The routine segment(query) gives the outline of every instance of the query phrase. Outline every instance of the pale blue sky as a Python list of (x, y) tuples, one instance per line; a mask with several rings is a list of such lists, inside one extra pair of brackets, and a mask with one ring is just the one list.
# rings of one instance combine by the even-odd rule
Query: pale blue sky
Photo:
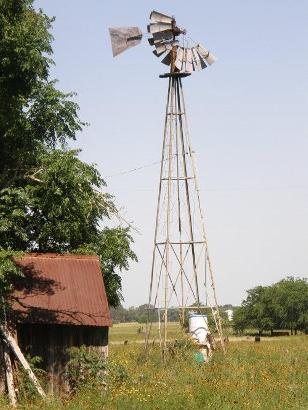
[(77, 145), (83, 149), (82, 159), (97, 164), (108, 185), (108, 191), (115, 194), (118, 206), (125, 208), (122, 212), (128, 220), (133, 221), (141, 234), (135, 234), (135, 250), (140, 260), (139, 264), (132, 264), (129, 272), (123, 274), (123, 290), (126, 306), (143, 304), (147, 300), (159, 171), (158, 165), (125, 175), (109, 177), (122, 171), (159, 161), (163, 126), (167, 82), (157, 77), (166, 69), (152, 54), (146, 41), (113, 60), (108, 35), (108, 26), (139, 26), (145, 30), (149, 14), (152, 9), (176, 16), (179, 25), (186, 28), (190, 36), (212, 50), (219, 59), (215, 65), (185, 80), (184, 84), (191, 134), (198, 165), (204, 207), (206, 211), (210, 251), (215, 269), (219, 302), (239, 304), (245, 294), (245, 290), (257, 285), (272, 283), (289, 274), (307, 277), (308, 257), (308, 68), (308, 0), (209, 1), (193, 0), (185, 2), (131, 0), (114, 2), (100, 0), (36, 0), (35, 7), (42, 7), (47, 14), (56, 16), (53, 30), (56, 67), (52, 71), (52, 76), (59, 79), (59, 87), (66, 91), (77, 91), (81, 118), (91, 123), (79, 137)]

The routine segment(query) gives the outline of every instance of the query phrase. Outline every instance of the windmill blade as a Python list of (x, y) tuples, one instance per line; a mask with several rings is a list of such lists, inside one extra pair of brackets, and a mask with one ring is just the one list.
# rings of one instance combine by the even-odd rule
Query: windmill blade
[(197, 52), (198, 55), (201, 63), (201, 69), (203, 69), (207, 67), (207, 66), (201, 55)]
[(187, 48), (186, 51), (186, 58), (185, 71), (189, 73), (191, 73), (193, 70), (193, 66), (192, 53), (191, 48)]
[(207, 66), (203, 60), (198, 53), (195, 47), (194, 47), (190, 50), (192, 50), (193, 61), (194, 69), (199, 71), (207, 67)]
[(172, 30), (172, 24), (166, 23), (155, 23), (147, 26), (148, 32), (152, 34), (160, 32), (170, 30), (168, 31)]
[(163, 23), (167, 23), (171, 24), (171, 23), (173, 19), (172, 17), (168, 16), (153, 10), (150, 15), (150, 19), (151, 23), (158, 23), (156, 22)]
[(209, 51), (199, 44), (198, 44), (196, 48), (199, 55), (200, 55), (202, 59), (206, 60), (206, 62), (210, 65), (211, 65), (217, 60), (215, 56)]
[(172, 31), (168, 30), (160, 32), (154, 33), (153, 34), (153, 42), (154, 44), (161, 41), (170, 40), (174, 38)]
[(163, 49), (165, 50), (159, 50), (161, 51), (154, 50), (153, 53), (156, 57), (159, 57), (163, 55), (167, 50), (168, 49)]
[(192, 55), (193, 65), (194, 71), (200, 71), (201, 69), (201, 63), (200, 58), (198, 54), (195, 49), (195, 47), (194, 47), (190, 50), (192, 51)]
[(114, 57), (128, 49), (137, 45), (141, 42), (142, 36), (143, 36), (141, 30), (137, 27), (120, 27), (118, 28), (109, 28), (109, 32), (111, 41), (113, 57)]
[(170, 48), (167, 47), (167, 45), (162, 44), (157, 47), (156, 48), (153, 52), (153, 53), (156, 57), (160, 57), (163, 54), (168, 50), (170, 51)]
[(206, 62), (210, 65), (211, 65), (217, 61), (217, 59), (210, 51), (209, 54), (207, 58), (206, 57)]
[(171, 63), (171, 51), (168, 52), (168, 53), (161, 62), (166, 65), (170, 65)]
[(162, 44), (155, 48), (157, 49), (152, 52), (157, 56), (160, 56), (161, 55), (168, 50), (170, 51), (171, 48), (164, 44)]
[(178, 47), (177, 51), (177, 55), (175, 63), (175, 66), (180, 72), (182, 69), (184, 54), (184, 49), (182, 47)]
[(161, 43), (155, 45), (156, 50), (153, 51), (154, 55), (158, 57), (160, 56), (167, 51), (171, 51), (173, 47), (178, 45), (178, 41), (169, 41)]
[(186, 70), (187, 54), (187, 48), (185, 47), (183, 47), (183, 51), (182, 64), (181, 72), (185, 72)]
[(166, 41), (155, 44), (155, 47), (157, 51), (160, 47), (160, 50), (163, 46), (167, 47), (165, 48), (171, 50), (173, 46), (178, 46), (179, 42), (175, 40), (176, 41), (172, 40), (170, 41)]

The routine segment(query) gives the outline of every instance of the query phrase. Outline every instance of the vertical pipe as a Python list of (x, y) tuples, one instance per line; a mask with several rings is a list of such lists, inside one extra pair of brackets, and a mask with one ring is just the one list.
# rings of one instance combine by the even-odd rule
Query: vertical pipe
[(185, 316), (185, 306), (184, 308), (185, 302), (184, 289), (183, 266), (183, 255), (182, 234), (182, 216), (180, 190), (180, 179), (181, 177), (180, 172), (179, 155), (180, 157), (179, 146), (179, 117), (181, 114), (180, 108), (178, 104), (178, 90), (175, 86), (175, 109), (176, 113), (175, 122), (175, 130), (176, 166), (177, 188), (177, 200), (178, 220), (179, 242), (180, 242), (179, 247), (180, 256), (179, 254), (180, 270), (180, 276), (181, 298), (181, 305), (182, 307), (180, 316), (180, 320), (182, 327), (184, 326)]
[[(192, 218), (192, 214), (191, 207), (189, 190), (188, 181), (188, 176), (186, 158), (186, 152), (185, 147), (186, 149), (184, 138), (184, 130), (182, 118), (182, 115), (179, 116), (180, 128), (180, 135), (182, 147), (182, 157), (184, 174), (185, 180), (184, 179), (185, 186), (186, 198), (188, 211), (189, 231), (191, 244), (191, 248), (193, 264), (194, 278), (196, 291), (197, 301), (196, 300), (198, 307), (200, 304), (199, 287), (198, 282), (196, 266), (196, 260), (194, 242), (194, 236)], [(178, 93), (177, 97), (178, 101), (178, 109), (185, 114), (185, 107), (182, 103), (182, 95), (180, 94), (181, 80), (180, 78), (176, 78), (177, 87)], [(191, 152), (190, 146), (188, 148)]]
[(161, 159), (160, 174), (160, 178), (158, 194), (157, 206), (156, 213), (155, 228), (153, 248), (152, 258), (151, 273), (150, 285), (148, 302), (147, 319), (146, 331), (145, 340), (145, 346), (146, 352), (148, 349), (149, 336), (151, 328), (150, 323), (151, 325), (150, 316), (150, 307), (152, 298), (154, 275), (155, 261), (157, 242), (158, 226), (161, 197), (163, 172), (165, 159), (165, 153), (167, 132), (168, 114), (170, 97), (171, 85), (171, 78), (169, 78), (167, 99), (165, 115), (164, 130)]
[(175, 86), (174, 79), (175, 78), (171, 77), (171, 101), (169, 115), (169, 139), (168, 160), (167, 197), (167, 205), (166, 238), (166, 256), (165, 279), (164, 306), (164, 358), (166, 353), (167, 343), (167, 339), (168, 313), (168, 289), (170, 266), (170, 225), (171, 211), (172, 189), (172, 166), (173, 144), (173, 131), (174, 109), (174, 96)]

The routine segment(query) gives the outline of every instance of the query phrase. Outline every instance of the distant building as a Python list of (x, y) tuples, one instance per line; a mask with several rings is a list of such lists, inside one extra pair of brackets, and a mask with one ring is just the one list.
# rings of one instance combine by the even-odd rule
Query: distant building
[(232, 321), (233, 319), (234, 312), (233, 309), (229, 309), (225, 310), (226, 313), (229, 321)]
[(42, 366), (47, 372), (49, 379), (49, 389), (52, 393), (63, 386), (65, 366), (68, 358), (67, 351), (69, 347), (85, 345), (102, 353), (102, 357), (108, 355), (108, 329), (112, 325), (100, 264), (99, 257), (94, 256), (59, 254), (28, 254), (15, 262), (23, 269), (25, 277), (20, 279), (16, 285), (16, 290), (13, 295), (13, 322), (15, 326), (15, 337), (23, 353), (32, 356), (39, 356), (43, 359)]

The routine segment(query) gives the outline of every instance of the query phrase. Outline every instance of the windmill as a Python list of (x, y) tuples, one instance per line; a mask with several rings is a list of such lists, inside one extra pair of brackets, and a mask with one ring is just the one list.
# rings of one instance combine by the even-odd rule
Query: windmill
[[(213, 270), (208, 250), (208, 244), (197, 176), (196, 166), (188, 129), (182, 82), (182, 78), (190, 76), (194, 71), (199, 71), (214, 63), (216, 59), (212, 53), (200, 44), (190, 44), (186, 35), (186, 30), (178, 27), (175, 18), (152, 10), (150, 17), (150, 22), (147, 27), (149, 44), (154, 47), (153, 53), (164, 64), (170, 67), (170, 72), (160, 75), (160, 78), (168, 78), (168, 89), (164, 128), (156, 218), (148, 305), (149, 319), (146, 335), (146, 346), (148, 346), (152, 319), (151, 310), (158, 313), (160, 346), (166, 353), (168, 337), (168, 313), (173, 306), (178, 309), (180, 322), (184, 324), (185, 312), (195, 310), (202, 318), (203, 309), (210, 305), (216, 329), (223, 349), (224, 345), (221, 321), (216, 294)], [(109, 28), (114, 57), (126, 50), (139, 44), (145, 35), (138, 27)]]

